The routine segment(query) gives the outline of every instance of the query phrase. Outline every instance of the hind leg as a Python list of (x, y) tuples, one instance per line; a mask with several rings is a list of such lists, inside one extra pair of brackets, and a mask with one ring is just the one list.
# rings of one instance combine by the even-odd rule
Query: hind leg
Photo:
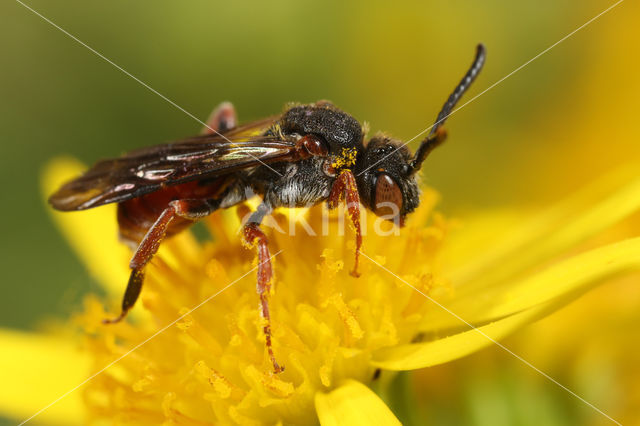
[[(116, 323), (125, 318), (128, 311), (133, 307), (139, 296), (144, 279), (144, 267), (157, 251), (160, 244), (163, 239), (170, 224), (177, 215), (192, 220), (196, 220), (211, 213), (215, 209), (208, 200), (180, 200), (171, 202), (168, 208), (164, 210), (139, 244), (130, 263), (131, 273), (122, 303), (122, 310), (120, 315), (112, 319), (105, 319), (102, 323)], [(202, 132), (204, 134), (211, 134), (232, 129), (237, 126), (237, 117), (234, 106), (228, 102), (223, 102), (212, 112)]]
[(125, 318), (129, 310), (133, 307), (139, 296), (144, 279), (144, 268), (148, 262), (152, 259), (166, 235), (170, 225), (176, 217), (180, 217), (194, 221), (203, 217), (211, 213), (216, 207), (210, 200), (202, 199), (191, 199), (187, 200), (178, 200), (170, 202), (168, 207), (162, 212), (138, 246), (130, 262), (131, 273), (122, 303), (122, 309), (120, 315), (112, 319), (106, 319), (102, 322), (106, 324), (118, 322)]

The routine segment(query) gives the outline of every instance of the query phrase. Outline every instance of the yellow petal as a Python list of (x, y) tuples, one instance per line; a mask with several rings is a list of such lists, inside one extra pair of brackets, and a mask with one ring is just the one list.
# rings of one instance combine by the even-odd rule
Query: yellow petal
[[(98, 208), (76, 212), (59, 212), (49, 209), (52, 217), (66, 238), (77, 255), (87, 267), (91, 275), (106, 288), (113, 291), (117, 294), (121, 294), (128, 279), (129, 271), (127, 266), (132, 253), (118, 239), (115, 205), (106, 205)], [(86, 169), (82, 164), (75, 160), (67, 158), (58, 158), (49, 163), (45, 169), (42, 178), (42, 191), (46, 198), (61, 185), (72, 178), (76, 177)]]
[(472, 329), (467, 325), (463, 326), (468, 330), (439, 340), (422, 343), (400, 345), (395, 347), (381, 349), (375, 353), (372, 365), (384, 369), (397, 371), (418, 369), (446, 363), (468, 355), (493, 344), (523, 326), (547, 314), (557, 307), (558, 303), (549, 303), (505, 318), (490, 324)]
[[(0, 329), (0, 375), (2, 382), (0, 389), (0, 412), (4, 416), (21, 420), (25, 420), (79, 384), (89, 376), (89, 360), (82, 356), (70, 340), (60, 338)], [(37, 416), (33, 424), (58, 424), (65, 425), (80, 424), (83, 418), (82, 389), (69, 394)]]
[[(373, 365), (381, 368), (395, 370), (408, 370), (440, 364), (465, 356), (493, 343), (490, 339), (497, 340), (502, 338), (523, 326), (571, 301), (595, 284), (600, 283), (614, 275), (634, 270), (640, 269), (640, 238), (635, 238), (596, 249), (561, 262), (528, 279), (514, 283), (511, 290), (500, 298), (489, 295), (490, 303), (482, 303), (484, 295), (477, 298), (479, 307), (476, 311), (464, 310), (456, 305), (449, 308), (450, 313), (439, 307), (434, 307), (465, 331), (444, 338), (423, 343), (401, 345), (396, 347), (381, 349), (375, 353)], [(499, 320), (472, 330), (462, 320), (471, 323), (486, 321), (495, 318), (503, 318)]]
[(494, 307), (487, 313), (487, 317), (492, 318), (508, 315), (571, 293), (589, 288), (604, 281), (614, 275), (640, 269), (640, 238), (633, 238), (590, 251), (576, 256), (548, 268), (544, 271), (513, 285), (508, 292), (503, 293), (502, 298), (494, 300)]
[[(458, 299), (445, 306), (454, 313), (464, 313), (464, 320), (474, 324), (483, 323), (514, 314), (572, 293), (575, 299), (579, 294), (617, 274), (640, 269), (640, 238), (634, 238), (595, 249), (560, 262), (532, 276), (509, 283), (506, 289), (502, 286), (485, 289), (474, 296)], [(441, 308), (435, 306), (430, 315), (424, 316), (421, 331), (426, 332), (445, 329), (450, 327), (461, 328), (460, 321)]]
[(322, 426), (352, 425), (397, 425), (401, 424), (384, 402), (372, 391), (362, 383), (352, 380), (348, 380), (338, 388), (328, 393), (317, 393), (315, 399), (316, 410)]
[[(460, 233), (470, 237), (468, 242), (453, 240), (452, 248), (445, 256), (451, 261), (457, 259), (457, 264), (451, 262), (446, 268), (452, 271), (447, 275), (453, 282), (455, 291), (437, 298), (440, 302), (456, 312), (465, 312), (465, 318), (470, 322), (475, 323), (495, 319), (516, 312), (516, 310), (489, 315), (488, 310), (496, 307), (495, 301), (505, 299), (505, 293), (513, 294), (514, 282), (521, 282), (534, 266), (539, 266), (576, 246), (581, 242), (621, 220), (640, 209), (640, 178), (630, 176), (629, 170), (622, 170), (597, 181), (546, 212), (535, 216), (521, 224), (513, 213), (502, 212), (498, 215), (492, 214), (492, 220), (481, 220), (469, 231)], [(427, 332), (460, 327), (459, 322), (439, 309), (433, 309), (424, 316), (420, 330)], [(507, 229), (501, 229), (499, 221), (511, 224)], [(620, 188), (619, 182), (624, 179), (628, 182)], [(460, 259), (472, 259), (464, 264)]]
[[(630, 178), (628, 170), (622, 170), (603, 178), (581, 190), (544, 213), (536, 216), (527, 221), (516, 223), (503, 238), (496, 242), (495, 233), (496, 226), (487, 228), (483, 245), (490, 243), (489, 248), (478, 245), (474, 250), (478, 255), (470, 261), (460, 265), (453, 265), (452, 273), (450, 277), (457, 286), (464, 287), (464, 292), (473, 292), (477, 289), (506, 279), (563, 252), (632, 214), (640, 209), (640, 178), (636, 175)], [(454, 242), (451, 257), (459, 259), (469, 259), (469, 255), (458, 257)], [(467, 235), (463, 228), (461, 236)], [(621, 187), (620, 182), (626, 182)]]

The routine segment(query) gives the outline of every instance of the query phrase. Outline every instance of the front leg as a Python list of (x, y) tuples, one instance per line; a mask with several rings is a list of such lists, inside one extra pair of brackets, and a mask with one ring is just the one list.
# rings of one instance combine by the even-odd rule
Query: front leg
[(138, 246), (130, 262), (131, 273), (122, 303), (122, 309), (120, 315), (112, 319), (105, 319), (102, 323), (109, 324), (116, 323), (125, 318), (129, 310), (133, 307), (139, 296), (144, 279), (144, 269), (147, 264), (155, 254), (166, 235), (170, 225), (176, 217), (180, 217), (194, 221), (203, 217), (211, 213), (216, 207), (212, 201), (204, 199), (191, 199), (187, 200), (177, 200), (170, 202), (147, 232), (144, 238)]
[(259, 226), (263, 218), (272, 210), (263, 202), (251, 216), (243, 228), (243, 235), (245, 244), (250, 248), (257, 247), (258, 259), (257, 286), (257, 290), (260, 300), (261, 314), (265, 324), (263, 328), (268, 353), (274, 369), (275, 374), (284, 371), (284, 366), (279, 365), (274, 354), (271, 337), (271, 323), (268, 300), (272, 282), (273, 272), (267, 238)]
[(358, 190), (355, 178), (351, 170), (346, 169), (341, 171), (338, 177), (332, 187), (328, 200), (328, 205), (329, 209), (336, 208), (341, 200), (344, 199), (346, 204), (348, 214), (355, 231), (356, 237), (355, 262), (351, 275), (357, 277), (360, 275), (358, 271), (359, 261), (359, 254), (362, 244), (362, 238), (360, 220), (360, 202)]

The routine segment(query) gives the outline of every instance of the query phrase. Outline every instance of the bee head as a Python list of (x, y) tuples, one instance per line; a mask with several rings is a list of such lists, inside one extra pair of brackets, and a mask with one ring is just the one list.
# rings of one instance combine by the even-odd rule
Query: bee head
[(411, 164), (412, 157), (409, 149), (400, 142), (383, 135), (376, 135), (367, 143), (355, 169), (355, 173), (362, 204), (382, 218), (402, 224), (405, 216), (416, 208), (419, 202), (419, 192), (418, 187)]

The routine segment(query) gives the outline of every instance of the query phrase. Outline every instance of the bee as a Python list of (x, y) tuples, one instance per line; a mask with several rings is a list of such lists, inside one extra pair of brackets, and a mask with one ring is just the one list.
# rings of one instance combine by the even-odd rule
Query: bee
[(117, 217), (121, 239), (135, 249), (130, 265), (131, 272), (122, 302), (121, 314), (104, 323), (115, 323), (122, 320), (138, 299), (144, 280), (145, 268), (164, 240), (213, 212), (244, 202), (249, 194), (258, 194), (263, 200), (243, 226), (242, 237), (246, 245), (256, 248), (258, 257), (257, 287), (268, 356), (276, 373), (285, 369), (277, 362), (272, 345), (268, 297), (273, 273), (267, 237), (259, 227), (263, 219), (277, 207), (305, 207), (325, 202), (333, 209), (343, 200), (355, 230), (356, 248), (352, 275), (358, 276), (358, 256), (362, 243), (359, 217), (361, 205), (383, 218), (403, 224), (405, 217), (419, 205), (419, 190), (416, 175), (429, 153), (446, 139), (446, 133), (441, 126), (484, 66), (486, 55), (485, 47), (479, 43), (472, 65), (443, 106), (431, 130), (413, 155), (401, 141), (377, 134), (365, 143), (362, 126), (356, 119), (327, 101), (289, 107), (282, 114), (238, 126), (236, 113), (231, 103), (223, 103), (212, 113), (203, 134), (174, 142), (136, 150), (117, 158), (100, 161), (82, 175), (63, 185), (49, 199), (51, 206), (60, 211), (78, 211), (117, 202)]

